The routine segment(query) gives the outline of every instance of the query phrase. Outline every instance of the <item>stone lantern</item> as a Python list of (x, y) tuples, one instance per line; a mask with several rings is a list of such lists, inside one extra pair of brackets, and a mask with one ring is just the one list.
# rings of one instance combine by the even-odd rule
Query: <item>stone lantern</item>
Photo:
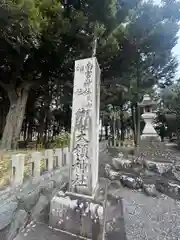
[(148, 94), (145, 94), (142, 101), (139, 105), (141, 107), (143, 107), (144, 111), (144, 112), (141, 116), (143, 119), (145, 123), (145, 127), (144, 128), (141, 136), (141, 140), (143, 140), (149, 138), (153, 139), (157, 141), (158, 139), (160, 142), (160, 138), (153, 126), (153, 120), (155, 119), (156, 115), (153, 111), (153, 106), (157, 105), (156, 104), (150, 97)]

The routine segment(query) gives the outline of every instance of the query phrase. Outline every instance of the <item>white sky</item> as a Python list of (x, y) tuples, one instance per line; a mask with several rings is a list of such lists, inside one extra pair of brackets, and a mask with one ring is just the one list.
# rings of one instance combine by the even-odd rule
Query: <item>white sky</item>
[(179, 63), (178, 71), (176, 77), (178, 77), (179, 79), (180, 75), (180, 30), (178, 34), (179, 37), (177, 45), (174, 47), (173, 51), (176, 56), (177, 54), (177, 56)]
[[(173, 51), (176, 56), (177, 56), (179, 63), (178, 71), (176, 75), (176, 78), (179, 78), (180, 76), (180, 30), (178, 33), (178, 37), (179, 37), (177, 45), (174, 47)], [(161, 0), (154, 0), (155, 3), (160, 4), (161, 2)]]

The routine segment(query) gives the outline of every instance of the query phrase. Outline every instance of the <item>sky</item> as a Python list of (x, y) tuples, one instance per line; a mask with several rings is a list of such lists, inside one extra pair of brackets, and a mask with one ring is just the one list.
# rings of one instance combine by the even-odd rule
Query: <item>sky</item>
[(179, 37), (177, 45), (174, 47), (173, 51), (174, 53), (177, 57), (179, 64), (178, 71), (176, 75), (176, 78), (180, 78), (180, 32), (179, 30), (178, 37)]
[[(180, 78), (180, 31), (179, 29), (178, 36), (179, 38), (177, 44), (173, 49), (173, 52), (177, 57), (179, 64), (179, 68), (178, 66), (177, 72), (175, 78), (175, 79)], [(154, 0), (154, 1), (156, 4), (160, 4), (161, 2), (161, 0)]]

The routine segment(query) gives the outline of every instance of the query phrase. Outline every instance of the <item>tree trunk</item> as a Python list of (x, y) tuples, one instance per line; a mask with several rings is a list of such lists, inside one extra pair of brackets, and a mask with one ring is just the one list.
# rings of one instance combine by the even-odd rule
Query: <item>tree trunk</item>
[(38, 130), (38, 136), (37, 143), (39, 144), (43, 142), (43, 136), (45, 125), (45, 116), (46, 118), (45, 113), (45, 109), (46, 108), (42, 107), (40, 115), (40, 120)]
[(25, 111), (29, 90), (25, 88), (19, 89), (16, 93), (15, 89), (11, 88), (7, 88), (6, 91), (7, 91), (10, 103), (9, 111), (6, 117), (6, 122), (1, 141), (1, 145), (0, 148), (9, 150), (10, 149), (16, 149), (19, 138), (20, 133), (23, 121)]
[(180, 115), (178, 114), (176, 114), (177, 125), (176, 129), (177, 143), (178, 149), (180, 149)]
[(140, 143), (140, 108), (138, 104), (137, 103), (136, 111), (136, 115), (137, 119), (136, 117), (137, 125), (137, 134), (136, 143), (138, 147)]
[(102, 141), (103, 133), (103, 127), (101, 123), (100, 135), (99, 140), (100, 141)]
[(44, 133), (44, 137), (43, 141), (44, 145), (48, 142), (49, 138), (48, 140), (48, 119), (47, 115), (49, 114), (46, 114), (45, 124)]
[(32, 116), (29, 120), (28, 124), (28, 128), (27, 139), (27, 143), (31, 142), (32, 140), (33, 126), (33, 120)]
[(131, 108), (132, 116), (132, 121), (134, 136), (134, 144), (137, 145), (137, 141), (136, 143), (137, 137), (137, 130), (136, 119), (134, 106), (132, 104)]
[(24, 129), (23, 138), (25, 143), (27, 136), (27, 118), (26, 118), (23, 125), (24, 125), (23, 131)]
[(108, 125), (105, 125), (105, 140), (108, 140)]
[(40, 143), (42, 144), (43, 143), (46, 136), (45, 137), (46, 133), (44, 136), (46, 125), (46, 120), (48, 116), (49, 108), (51, 100), (51, 98), (47, 99), (47, 102), (45, 102), (45, 105), (43, 106), (42, 107), (40, 115), (40, 120), (38, 130), (38, 136), (37, 143), (40, 144)]
[(117, 119), (113, 118), (113, 143), (115, 147), (116, 145), (116, 120)]
[(124, 140), (124, 133), (125, 129), (124, 122), (124, 116), (122, 111), (124, 110), (121, 109), (120, 119), (121, 125), (121, 142), (125, 141)]
[(2, 138), (3, 132), (5, 125), (6, 121), (6, 117), (8, 113), (9, 107), (9, 103), (8, 99), (4, 99), (1, 103), (0, 108), (0, 117), (1, 115), (0, 122), (0, 138)]

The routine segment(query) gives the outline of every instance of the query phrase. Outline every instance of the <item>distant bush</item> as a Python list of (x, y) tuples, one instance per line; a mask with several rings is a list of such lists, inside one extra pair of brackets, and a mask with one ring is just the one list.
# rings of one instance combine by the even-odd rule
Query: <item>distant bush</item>
[(58, 136), (52, 141), (50, 145), (51, 145), (51, 148), (60, 148), (68, 146), (70, 142), (70, 134), (66, 132), (62, 134), (63, 135)]

